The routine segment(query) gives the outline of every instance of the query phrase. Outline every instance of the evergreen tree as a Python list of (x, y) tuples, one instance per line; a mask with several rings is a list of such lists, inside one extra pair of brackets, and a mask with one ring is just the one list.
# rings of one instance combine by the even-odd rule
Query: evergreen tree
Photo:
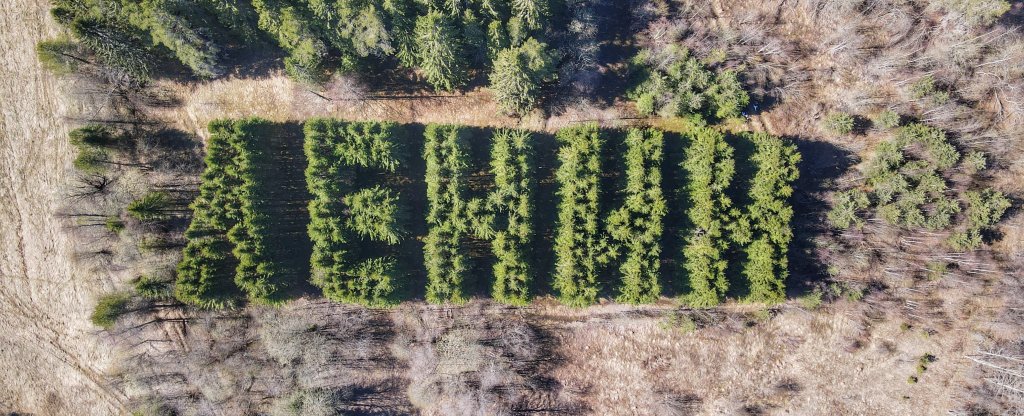
[(652, 129), (631, 129), (626, 136), (627, 152), (625, 157), (626, 175), (625, 200), (623, 206), (610, 214), (607, 224), (615, 253), (624, 257), (619, 268), (622, 280), (618, 301), (635, 304), (655, 302), (662, 292), (659, 282), (660, 267), (661, 239), (663, 228), (663, 219), (667, 212), (667, 205), (661, 190), (661, 164), (663, 156), (663, 133)]
[(424, 241), (424, 262), (427, 270), (428, 284), (426, 296), (430, 303), (462, 303), (467, 300), (463, 285), (465, 275), (469, 268), (468, 259), (461, 249), (461, 240), (468, 234), (467, 207), (464, 178), (469, 165), (465, 130), (459, 126), (430, 124), (425, 131), (424, 156), (426, 163), (426, 177), (428, 205), (427, 223), (429, 227), (428, 235)]
[(531, 38), (521, 46), (504, 50), (498, 53), (494, 63), (494, 69), (490, 77), (496, 101), (503, 112), (514, 115), (524, 114), (536, 106), (543, 84), (553, 81), (556, 76), (554, 57), (549, 53), (546, 45)]
[(468, 81), (467, 64), (459, 30), (452, 18), (437, 11), (432, 11), (418, 18), (415, 28), (415, 35), (420, 67), (429, 82), (438, 90), (452, 91), (464, 85)]
[(517, 305), (525, 305), (530, 299), (529, 287), (533, 277), (529, 249), (534, 237), (534, 192), (535, 185), (533, 152), (530, 133), (522, 130), (502, 130), (496, 131), (492, 139), (491, 170), (494, 174), (495, 188), (488, 197), (489, 210), (496, 216), (494, 222), (498, 228), (491, 237), (491, 246), (497, 260), (493, 266), (495, 280), (492, 292), (494, 298), (500, 302)]
[(556, 259), (554, 287), (561, 302), (574, 307), (588, 306), (596, 302), (599, 289), (597, 281), (600, 265), (604, 258), (604, 244), (599, 225), (600, 176), (602, 172), (601, 157), (603, 140), (595, 123), (560, 130), (556, 135), (561, 145), (558, 156), (560, 164), (555, 174), (559, 187), (558, 224), (555, 237), (555, 251)]
[(728, 288), (726, 276), (727, 260), (723, 255), (730, 245), (724, 233), (732, 203), (726, 193), (735, 171), (735, 163), (733, 159), (733, 148), (727, 144), (722, 133), (706, 127), (694, 129), (691, 136), (692, 142), (686, 152), (686, 157), (682, 165), (687, 174), (688, 181), (687, 188), (689, 203), (688, 216), (692, 229), (687, 237), (684, 249), (685, 267), (688, 277), (690, 293), (686, 296), (687, 303), (699, 307), (716, 306), (723, 298)]

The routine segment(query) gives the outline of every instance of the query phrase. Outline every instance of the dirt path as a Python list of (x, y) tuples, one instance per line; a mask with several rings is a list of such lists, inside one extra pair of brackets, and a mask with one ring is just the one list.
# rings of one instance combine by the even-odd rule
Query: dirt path
[(77, 273), (69, 262), (73, 249), (53, 214), (60, 201), (58, 193), (70, 163), (69, 148), (65, 140), (67, 128), (62, 118), (74, 110), (58, 98), (62, 96), (61, 84), (44, 72), (35, 59), (34, 46), (38, 40), (53, 36), (56, 30), (48, 15), (49, 3), (44, 0), (0, 0), (0, 56), (5, 56), (5, 65), (0, 66), (0, 189), (0, 335), (0, 413), (17, 411), (44, 414), (124, 414), (123, 400), (103, 383), (100, 368), (111, 360), (88, 320), (88, 315), (97, 295), (114, 287), (111, 282)]

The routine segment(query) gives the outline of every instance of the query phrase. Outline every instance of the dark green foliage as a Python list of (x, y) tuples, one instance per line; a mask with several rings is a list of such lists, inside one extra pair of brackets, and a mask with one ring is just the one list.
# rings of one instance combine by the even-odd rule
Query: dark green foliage
[(104, 224), (105, 228), (109, 231), (115, 234), (118, 234), (125, 229), (125, 224), (118, 216), (112, 216), (107, 218)]
[(149, 276), (143, 275), (138, 278), (134, 283), (135, 292), (143, 298), (153, 300), (161, 300), (170, 299), (172, 296), (171, 282)]
[(325, 65), (329, 52), (327, 44), (321, 39), (313, 22), (304, 9), (293, 5), (286, 1), (280, 0), (253, 0), (252, 4), (259, 16), (259, 27), (271, 35), (281, 47), (291, 54), (285, 60), (285, 69), (289, 76), (301, 82), (316, 84), (324, 82), (328, 76), (328, 70)]
[(77, 169), (86, 172), (97, 173), (105, 171), (112, 163), (111, 156), (106, 150), (89, 147), (80, 149), (77, 156), (73, 161), (73, 166)]
[(185, 234), (187, 241), (177, 269), (177, 280), (173, 295), (182, 302), (208, 309), (218, 309), (232, 306), (234, 302), (233, 296), (229, 293), (237, 262), (232, 253), (232, 247), (225, 234), (241, 219), (240, 202), (237, 192), (241, 184), (236, 163), (237, 149), (231, 142), (235, 136), (230, 133), (231, 121), (213, 121), (210, 125), (211, 136), (207, 144), (206, 168), (201, 176), (199, 196), (192, 202), (193, 218)]
[(657, 50), (642, 50), (633, 60), (641, 69), (640, 83), (629, 93), (629, 97), (636, 102), (638, 111), (643, 115), (651, 115), (655, 114), (665, 117), (695, 115), (700, 115), (714, 119), (723, 119), (740, 116), (741, 112), (749, 103), (749, 96), (744, 90), (735, 71), (729, 70), (716, 73), (708, 68), (685, 48), (675, 45)]
[(493, 222), (497, 228), (491, 237), (492, 250), (497, 258), (494, 268), (495, 281), (492, 293), (495, 299), (500, 302), (517, 305), (524, 305), (530, 300), (529, 285), (533, 278), (529, 249), (534, 237), (534, 191), (536, 184), (531, 136), (528, 132), (520, 130), (499, 130), (493, 135), (491, 155), (491, 170), (494, 174), (495, 188), (488, 197), (488, 207), (495, 217)]
[(399, 134), (399, 128), (395, 123), (385, 122), (346, 122), (329, 119), (312, 119), (306, 122), (306, 134), (315, 136), (320, 140), (330, 141), (332, 148), (323, 150), (331, 153), (342, 166), (382, 169), (388, 172), (395, 172), (400, 165), (400, 161), (404, 156), (404, 151), (398, 138)]
[(467, 234), (469, 229), (464, 178), (468, 170), (467, 132), (460, 126), (432, 124), (426, 127), (424, 153), (426, 168), (427, 197), (429, 204), (427, 219), (429, 230), (424, 243), (424, 259), (428, 280), (426, 299), (432, 303), (461, 303), (467, 300), (463, 287), (463, 282), (468, 268), (468, 259), (461, 249), (461, 241)]
[(749, 191), (750, 202), (745, 213), (750, 222), (753, 242), (746, 247), (747, 260), (743, 272), (749, 283), (749, 293), (747, 300), (756, 302), (777, 303), (785, 299), (784, 283), (788, 273), (788, 251), (793, 235), (790, 223), (793, 216), (793, 209), (788, 200), (793, 194), (792, 183), (800, 176), (797, 167), (801, 157), (795, 146), (767, 133), (746, 134), (755, 145), (755, 152), (750, 160), (756, 168)]
[(822, 127), (829, 133), (835, 135), (846, 135), (852, 133), (854, 126), (854, 120), (852, 116), (843, 112), (834, 112), (827, 115), (822, 122)]
[(463, 45), (463, 41), (453, 18), (433, 10), (417, 19), (415, 29), (415, 35), (419, 65), (427, 79), (437, 90), (451, 91), (463, 86), (468, 80), (468, 64)]
[(65, 38), (56, 39), (39, 42), (36, 46), (37, 57), (44, 68), (56, 75), (66, 75), (75, 72), (83, 64), (89, 63), (86, 59), (86, 53), (80, 45), (72, 40)]
[(130, 296), (125, 293), (115, 293), (102, 296), (99, 300), (90, 317), (90, 321), (95, 325), (105, 329), (111, 329), (114, 325), (119, 317), (128, 311)]
[(238, 261), (235, 276), (235, 282), (248, 296), (251, 300), (262, 303), (273, 303), (280, 302), (286, 285), (280, 281), (280, 266), (270, 253), (273, 236), (269, 234), (271, 219), (268, 215), (269, 198), (267, 184), (270, 180), (266, 177), (275, 173), (268, 170), (265, 135), (269, 133), (270, 123), (256, 118), (235, 121), (227, 133), (232, 135), (230, 142), (236, 150), (236, 166), (240, 185), (236, 190), (239, 200), (239, 208), (240, 218), (227, 233), (228, 238), (234, 245), (233, 253)]
[(257, 23), (259, 18), (250, 0), (196, 0), (197, 4), (202, 6), (211, 13), (219, 24), (227, 29), (241, 40), (245, 42), (255, 42), (259, 40), (260, 35)]
[(400, 213), (397, 194), (386, 188), (378, 186), (356, 191), (356, 168), (395, 172), (401, 165), (401, 153), (399, 145), (403, 136), (395, 123), (351, 122), (329, 119), (313, 119), (305, 124), (305, 151), (308, 162), (306, 170), (307, 186), (314, 199), (309, 203), (310, 223), (307, 231), (314, 244), (311, 262), (313, 283), (322, 288), (326, 297), (336, 300), (373, 306), (383, 306), (393, 302), (395, 260), (390, 257), (363, 258), (359, 252), (360, 238), (394, 245), (404, 236), (403, 217)]
[(558, 153), (559, 164), (555, 177), (559, 185), (558, 193), (560, 200), (558, 210), (559, 214), (555, 240), (556, 267), (553, 285), (561, 302), (574, 307), (588, 306), (596, 302), (599, 290), (597, 279), (605, 243), (602, 238), (599, 224), (600, 176), (602, 172), (601, 151), (603, 144), (597, 125), (588, 124), (561, 130), (556, 134), (561, 146)]
[(667, 205), (661, 189), (662, 184), (661, 169), (664, 141), (662, 132), (651, 129), (631, 129), (626, 137), (627, 151), (625, 156), (626, 174), (625, 200), (623, 206), (609, 214), (607, 225), (613, 254), (623, 257), (619, 268), (622, 281), (617, 299), (621, 302), (636, 304), (655, 302), (661, 294), (661, 287), (659, 283), (661, 244), (664, 217), (667, 212)]
[(144, 10), (143, 25), (150, 33), (155, 44), (163, 45), (173, 52), (179, 61), (190, 68), (196, 75), (206, 78), (212, 78), (223, 74), (224, 70), (219, 62), (221, 51), (214, 38), (215, 33), (212, 28), (218, 23), (208, 16), (205, 10), (192, 1), (186, 0), (146, 0), (141, 3)]
[(145, 46), (140, 36), (133, 30), (128, 28), (124, 25), (117, 24), (99, 17), (87, 16), (75, 17), (70, 23), (71, 32), (80, 43), (92, 50), (102, 63), (118, 71), (120, 75), (133, 82), (144, 82), (148, 80), (150, 75), (152, 58), (151, 52)]
[(85, 147), (102, 148), (115, 148), (122, 142), (121, 136), (116, 133), (106, 126), (98, 125), (90, 125), (75, 129), (69, 132), (69, 139), (71, 144), (80, 149)]
[(500, 51), (497, 55), (494, 62), (494, 69), (490, 77), (491, 87), (494, 91), (496, 101), (503, 112), (514, 115), (521, 115), (533, 109), (537, 104), (543, 84), (554, 81), (556, 75), (555, 60), (545, 44), (531, 38), (521, 46)]
[(688, 216), (692, 226), (684, 248), (685, 267), (688, 277), (690, 293), (686, 295), (687, 303), (699, 307), (715, 306), (722, 300), (728, 287), (725, 271), (728, 264), (724, 254), (730, 245), (724, 232), (729, 220), (729, 211), (732, 206), (731, 200), (726, 194), (735, 171), (735, 163), (733, 159), (733, 148), (726, 142), (723, 134), (710, 128), (696, 128), (691, 135), (692, 142), (686, 152), (686, 158), (682, 165), (688, 176), (687, 192), (689, 201)]

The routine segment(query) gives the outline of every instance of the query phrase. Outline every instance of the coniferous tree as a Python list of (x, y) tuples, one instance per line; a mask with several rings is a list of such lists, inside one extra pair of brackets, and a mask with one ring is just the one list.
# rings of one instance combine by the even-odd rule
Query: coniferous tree
[(687, 237), (684, 249), (685, 267), (688, 277), (689, 291), (685, 300), (693, 306), (704, 307), (716, 306), (723, 298), (729, 286), (726, 277), (727, 260), (724, 252), (730, 247), (725, 232), (732, 203), (726, 193), (735, 171), (732, 147), (726, 142), (723, 134), (710, 128), (703, 127), (693, 130), (692, 142), (686, 152), (686, 158), (682, 165), (688, 177), (687, 191), (689, 201), (688, 216), (692, 229)]
[(750, 203), (746, 213), (751, 224), (753, 242), (746, 247), (747, 260), (743, 272), (750, 285), (748, 299), (756, 302), (777, 303), (783, 301), (785, 296), (784, 285), (788, 272), (788, 251), (793, 235), (790, 223), (793, 216), (793, 209), (788, 200), (793, 192), (792, 184), (799, 176), (797, 165), (801, 158), (795, 146), (767, 133), (746, 134), (754, 144), (755, 150), (751, 160), (756, 168), (749, 192)]
[(659, 279), (660, 269), (661, 237), (663, 228), (663, 219), (667, 212), (667, 206), (661, 190), (661, 164), (663, 156), (663, 133), (652, 129), (631, 129), (626, 136), (627, 152), (625, 157), (626, 169), (626, 183), (623, 206), (610, 214), (607, 223), (612, 246), (616, 254), (623, 257), (619, 269), (622, 281), (619, 291), (618, 301), (635, 304), (655, 302), (661, 294)]
[(492, 139), (491, 170), (494, 174), (495, 188), (488, 197), (488, 207), (495, 217), (496, 229), (491, 237), (491, 246), (497, 260), (493, 268), (495, 281), (492, 291), (494, 298), (500, 302), (517, 305), (525, 305), (530, 299), (529, 287), (533, 277), (529, 248), (534, 238), (534, 191), (535, 185), (533, 152), (530, 133), (522, 130), (502, 130), (496, 131)]
[(596, 302), (599, 289), (597, 281), (600, 265), (604, 259), (604, 240), (600, 232), (599, 213), (602, 138), (595, 123), (560, 130), (556, 135), (561, 145), (558, 156), (559, 164), (556, 174), (559, 190), (558, 225), (555, 238), (555, 249), (556, 261), (554, 287), (561, 302), (574, 307), (588, 306)]
[(503, 112), (514, 115), (521, 115), (536, 107), (543, 85), (554, 80), (556, 76), (555, 62), (546, 45), (531, 38), (521, 46), (500, 51), (495, 58), (493, 70), (490, 77), (491, 87), (495, 94), (495, 99)]
[(459, 126), (428, 124), (425, 134), (424, 155), (426, 162), (426, 176), (428, 207), (427, 222), (429, 229), (424, 245), (424, 260), (428, 276), (427, 300), (432, 303), (461, 303), (467, 300), (463, 287), (465, 275), (469, 268), (469, 262), (461, 247), (461, 241), (468, 233), (467, 206), (464, 177), (468, 168), (468, 156), (465, 130)]
[(415, 28), (415, 36), (420, 67), (429, 82), (438, 90), (452, 91), (462, 86), (468, 81), (467, 64), (461, 37), (458, 29), (453, 22), (453, 18), (436, 11), (432, 11), (418, 18)]

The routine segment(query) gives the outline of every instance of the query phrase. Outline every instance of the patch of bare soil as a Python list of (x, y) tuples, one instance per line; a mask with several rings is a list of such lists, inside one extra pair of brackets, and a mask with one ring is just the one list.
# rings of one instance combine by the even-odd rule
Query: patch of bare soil
[(0, 54), (6, 62), (0, 68), (0, 172), (0, 302), (0, 412), (28, 412), (44, 414), (112, 414), (124, 412), (122, 396), (106, 385), (102, 375), (108, 356), (88, 318), (98, 293), (112, 289), (111, 282), (77, 273), (71, 262), (72, 247), (53, 214), (60, 201), (58, 192), (70, 165), (70, 150), (66, 139), (67, 127), (62, 117), (72, 110), (62, 96), (61, 85), (42, 69), (36, 59), (34, 48), (37, 41), (56, 35), (56, 29), (48, 17), (50, 4), (44, 0), (1, 0), (0, 6)]

